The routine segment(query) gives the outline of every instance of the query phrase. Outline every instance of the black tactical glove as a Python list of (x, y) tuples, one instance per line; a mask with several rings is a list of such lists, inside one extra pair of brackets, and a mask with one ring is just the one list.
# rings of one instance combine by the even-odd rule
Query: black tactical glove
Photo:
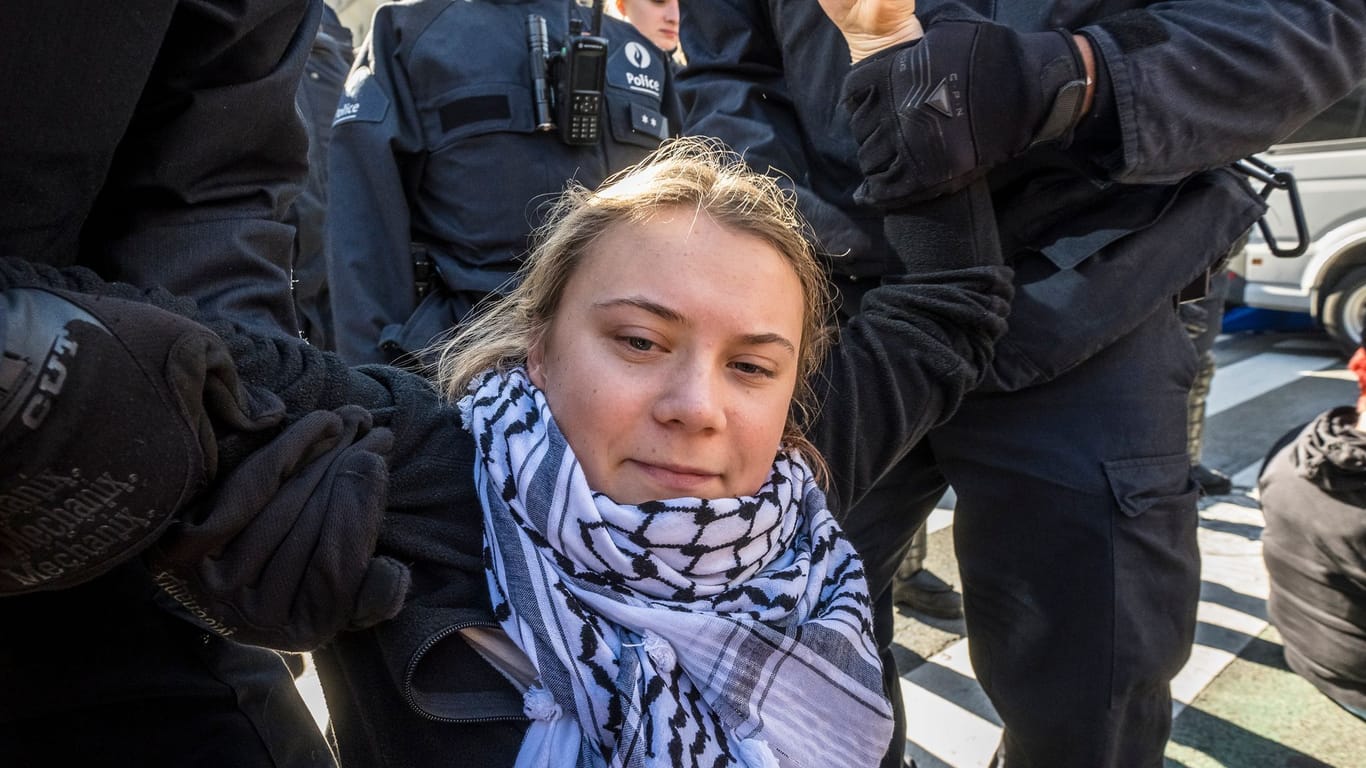
[(181, 515), (148, 553), (156, 583), (211, 629), (234, 640), (285, 650), (309, 650), (343, 630), (367, 627), (395, 615), (402, 605), (411, 579), (407, 567), (388, 557), (374, 556), (388, 491), (386, 457), (394, 439), (389, 429), (373, 428), (369, 412), (351, 404), (333, 411), (313, 411), (245, 460), (202, 501)]
[(192, 321), (143, 303), (39, 288), (14, 288), (0, 292), (0, 551), (0, 595), (63, 588), (88, 581), (142, 551), (160, 533), (175, 512), (213, 477), (219, 457), (215, 429), (250, 432), (269, 429), (284, 417), (283, 404), (271, 394), (241, 387), (229, 354), (219, 338)]
[(887, 50), (856, 64), (844, 82), (842, 98), (852, 116), (851, 129), (859, 145), (858, 160), (866, 180), (855, 195), (858, 201), (891, 208), (953, 192), (984, 176), (990, 169), (1040, 143), (1053, 142), (1066, 146), (1081, 115), (1087, 85), (1084, 63), (1071, 34), (1063, 30), (1024, 34), (987, 21), (946, 20), (930, 23), (920, 41)]

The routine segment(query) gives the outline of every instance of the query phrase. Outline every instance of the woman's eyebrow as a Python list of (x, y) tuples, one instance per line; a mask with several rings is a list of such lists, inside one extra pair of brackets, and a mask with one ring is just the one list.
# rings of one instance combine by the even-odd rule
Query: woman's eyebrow
[[(686, 316), (662, 304), (642, 297), (623, 297), (596, 302), (592, 305), (595, 310), (626, 306), (638, 308), (673, 323), (689, 327), (691, 322)], [(786, 348), (790, 353), (796, 354), (796, 345), (790, 340), (780, 334), (771, 332), (767, 333), (744, 334), (740, 338), (741, 343), (752, 346), (774, 344)]]
[(792, 342), (782, 335), (775, 333), (761, 333), (759, 334), (747, 334), (741, 337), (742, 342), (748, 345), (760, 345), (775, 344), (784, 347), (790, 352), (796, 354), (796, 347)]
[(593, 309), (609, 309), (621, 306), (629, 306), (641, 309), (673, 323), (685, 325), (690, 324), (687, 318), (675, 310), (651, 300), (640, 297), (622, 297), (593, 303)]

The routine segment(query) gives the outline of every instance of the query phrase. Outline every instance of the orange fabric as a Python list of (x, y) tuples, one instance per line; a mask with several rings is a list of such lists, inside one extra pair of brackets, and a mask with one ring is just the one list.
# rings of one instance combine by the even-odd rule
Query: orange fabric
[(1366, 348), (1358, 348), (1348, 363), (1348, 369), (1356, 375), (1359, 386), (1359, 396), (1356, 405), (1358, 413), (1366, 412)]

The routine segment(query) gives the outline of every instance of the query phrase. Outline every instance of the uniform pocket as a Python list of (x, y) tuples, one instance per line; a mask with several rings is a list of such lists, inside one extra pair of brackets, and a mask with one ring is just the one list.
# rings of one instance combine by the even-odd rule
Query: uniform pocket
[(1172, 454), (1164, 456), (1107, 461), (1103, 465), (1113, 495), (1122, 513), (1128, 518), (1136, 518), (1152, 510), (1177, 506), (1188, 507), (1193, 513), (1195, 500), (1198, 495), (1198, 486), (1190, 476), (1189, 457), (1185, 454)]
[(1197, 542), (1198, 516), (1196, 506), (1199, 490), (1190, 473), (1189, 458), (1186, 453), (1102, 462), (1119, 513), (1113, 522), (1114, 654), (1112, 673), (1112, 703), (1118, 704), (1135, 696), (1147, 696), (1164, 689), (1186, 661), (1193, 640), (1200, 581), (1200, 557)]
[(526, 236), (541, 220), (541, 210), (558, 196), (567, 180), (586, 164), (582, 151), (561, 144), (556, 133), (535, 131), (531, 90), (518, 84), (497, 82), (455, 88), (433, 98), (421, 108), (427, 151), (405, 182), (414, 191), (411, 196), (422, 201), (415, 220), (425, 219), (426, 236), (439, 244), (444, 256), (473, 269), (492, 268), (506, 271), (526, 246)]

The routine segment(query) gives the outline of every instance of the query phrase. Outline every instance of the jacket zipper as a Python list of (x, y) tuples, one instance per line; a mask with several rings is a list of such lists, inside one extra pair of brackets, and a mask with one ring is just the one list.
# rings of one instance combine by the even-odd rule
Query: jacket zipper
[[(448, 717), (429, 713), (418, 704), (412, 692), (416, 663), (411, 663), (406, 671), (403, 688), (403, 696), (411, 711), (417, 712), (423, 718), (437, 722), (458, 723), (471, 723), (505, 721), (531, 720), (524, 715), (498, 715), (466, 717)], [(421, 659), (432, 646), (465, 628), (473, 626), (494, 627), (494, 623), (475, 621), (452, 624), (431, 636), (419, 647), (413, 657), (415, 662)], [(506, 678), (505, 674), (494, 665), (489, 664)], [(515, 682), (509, 679), (515, 689)]]

